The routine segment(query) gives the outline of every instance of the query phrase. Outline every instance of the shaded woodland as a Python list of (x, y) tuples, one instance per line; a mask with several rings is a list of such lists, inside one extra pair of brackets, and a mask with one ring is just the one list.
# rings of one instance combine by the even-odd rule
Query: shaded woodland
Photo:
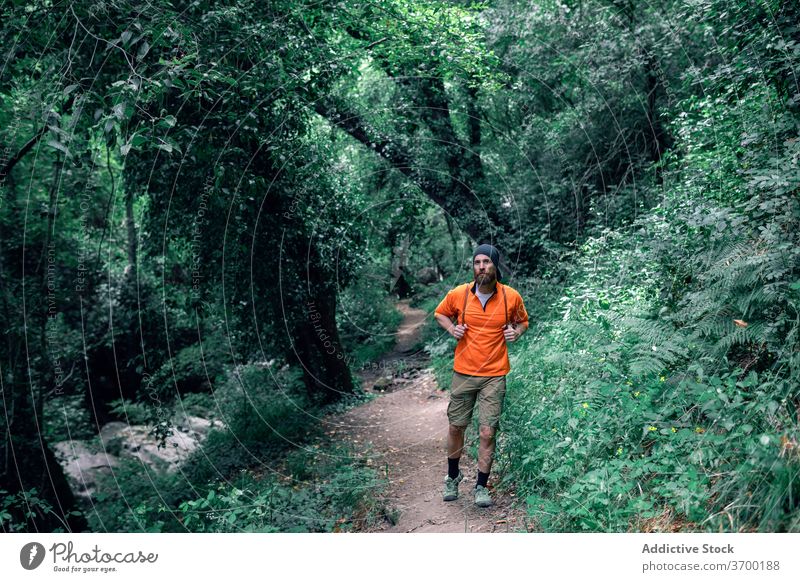
[[(770, 0), (409, 1), (405, 0), (69, 2), (4, 0), (0, 6), (0, 381), (3, 414), (0, 450), (0, 525), (6, 531), (330, 531), (368, 501), (354, 492), (380, 484), (374, 469), (291, 446), (315, 436), (314, 417), (364, 399), (356, 373), (392, 346), (398, 296), (431, 312), (446, 291), (468, 279), (473, 245), (489, 241), (501, 250), (506, 281), (524, 294), (532, 329), (515, 349), (498, 463), (501, 486), (512, 486), (545, 531), (640, 531), (655, 528), (694, 531), (800, 531), (800, 227), (800, 13), (795, 3)], [(54, 443), (96, 439), (109, 421), (146, 425), (163, 442), (187, 410), (222, 422), (178, 473), (152, 475), (135, 463), (117, 468), (111, 486), (88, 500), (77, 496), (54, 452)], [(306, 490), (247, 473), (256, 463), (283, 458), (297, 482), (328, 479)], [(444, 388), (453, 348), (430, 325), (423, 343)], [(288, 515), (314, 516), (296, 523)]]

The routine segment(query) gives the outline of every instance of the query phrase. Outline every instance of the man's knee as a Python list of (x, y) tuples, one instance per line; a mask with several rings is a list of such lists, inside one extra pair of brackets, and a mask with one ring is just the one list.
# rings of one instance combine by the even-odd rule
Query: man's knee
[(467, 427), (458, 426), (450, 424), (449, 427), (449, 431), (451, 435), (456, 436), (460, 436), (464, 435), (466, 428)]
[(488, 426), (480, 426), (479, 431), (480, 440), (489, 441), (493, 440), (496, 432), (495, 428)]

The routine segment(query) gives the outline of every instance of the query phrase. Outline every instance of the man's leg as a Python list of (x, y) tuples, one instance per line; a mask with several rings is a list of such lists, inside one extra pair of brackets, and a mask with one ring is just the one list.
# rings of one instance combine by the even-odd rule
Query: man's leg
[(479, 485), (486, 486), (486, 479), (491, 469), (495, 448), (496, 441), (495, 437), (503, 407), (506, 389), (506, 376), (497, 377), (487, 377), (478, 397), (479, 409), (479, 440), (478, 457)]
[(480, 507), (488, 507), (492, 505), (491, 497), (487, 488), (488, 479), (492, 464), (495, 445), (495, 435), (496, 429), (490, 426), (484, 425), (480, 425), (479, 430), (478, 471), (477, 482), (475, 488), (475, 504)]
[(446, 477), (443, 498), (444, 501), (453, 501), (458, 498), (458, 484), (463, 480), (463, 476), (458, 466), (464, 444), (464, 435), (466, 427), (462, 427), (450, 424), (449, 426), (447, 442), (448, 452), (448, 472)]
[(470, 424), (480, 382), (480, 377), (477, 381), (474, 377), (462, 375), (454, 372), (451, 388), (450, 401), (448, 405), (447, 413), (449, 424), (447, 441), (448, 475), (452, 480), (458, 476), (458, 461), (462, 454), (466, 428)]
[(475, 504), (481, 507), (487, 507), (491, 505), (491, 499), (487, 487), (488, 479), (494, 456), (496, 442), (495, 438), (504, 401), (506, 385), (505, 376), (487, 378), (479, 394), (479, 436), (478, 459), (478, 473), (475, 494)]
[(448, 473), (445, 479), (444, 501), (452, 501), (458, 498), (458, 485), (463, 477), (458, 465), (464, 446), (464, 436), (466, 428), (470, 423), (477, 394), (477, 381), (472, 377), (459, 374), (454, 372), (449, 403), (447, 413), (449, 424), (447, 442)]
[(495, 439), (496, 429), (489, 426), (480, 426), (479, 431), (478, 467), (479, 472), (489, 475), (493, 461), (493, 457), (495, 449)]
[[(448, 455), (448, 460), (457, 460), (461, 457), (464, 445), (465, 433), (466, 427), (457, 426), (450, 424), (449, 427), (447, 443)], [(451, 477), (455, 478), (452, 474)]]

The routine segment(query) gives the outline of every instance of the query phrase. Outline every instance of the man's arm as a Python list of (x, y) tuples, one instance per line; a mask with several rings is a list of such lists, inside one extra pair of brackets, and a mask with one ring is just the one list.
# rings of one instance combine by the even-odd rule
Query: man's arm
[(519, 339), (528, 329), (528, 315), (523, 303), (521, 296), (517, 295), (517, 304), (514, 310), (514, 318), (513, 323), (508, 324), (504, 330), (504, 336), (507, 342), (513, 342)]
[(504, 329), (504, 336), (507, 342), (513, 342), (517, 340), (527, 331), (528, 327), (528, 323), (526, 320), (525, 322), (513, 323), (509, 323)]
[(524, 322), (514, 323), (509, 323), (504, 329), (504, 334), (505, 340), (509, 342), (513, 342), (517, 340), (527, 331), (528, 327), (528, 321)]
[(467, 325), (454, 324), (450, 318), (440, 313), (434, 313), (437, 323), (452, 336), (459, 340), (462, 338), (468, 327)]

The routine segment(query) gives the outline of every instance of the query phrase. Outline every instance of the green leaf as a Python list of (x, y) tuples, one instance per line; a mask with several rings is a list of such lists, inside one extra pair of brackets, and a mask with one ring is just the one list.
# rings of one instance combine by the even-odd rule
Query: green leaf
[(55, 140), (48, 140), (47, 144), (56, 149), (64, 153), (67, 157), (71, 157), (71, 153), (67, 147), (62, 143)]

